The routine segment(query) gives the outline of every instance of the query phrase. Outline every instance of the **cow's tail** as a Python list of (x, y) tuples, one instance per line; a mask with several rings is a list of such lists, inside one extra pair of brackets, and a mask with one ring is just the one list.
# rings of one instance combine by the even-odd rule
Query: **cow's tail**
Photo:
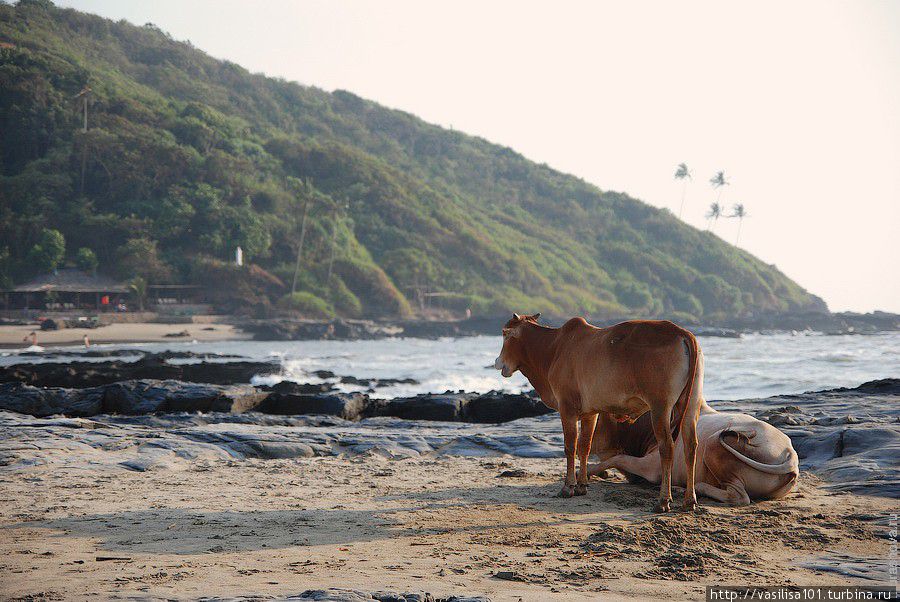
[[(674, 416), (672, 422), (672, 428), (673, 440), (677, 439), (678, 434), (695, 391), (695, 386), (699, 388), (699, 383), (696, 382), (699, 368), (699, 346), (695, 336), (688, 330), (680, 328), (689, 352), (689, 368), (687, 381), (676, 403), (674, 410)], [(696, 391), (698, 395), (700, 391)]]
[(719, 441), (722, 446), (739, 460), (750, 467), (765, 473), (776, 475), (797, 474), (799, 471), (798, 459), (796, 453), (792, 451), (788, 452), (788, 458), (784, 461), (778, 464), (766, 464), (753, 459), (743, 454), (729, 445), (724, 438), (728, 435), (749, 438), (746, 434), (732, 429), (723, 429), (719, 434)]

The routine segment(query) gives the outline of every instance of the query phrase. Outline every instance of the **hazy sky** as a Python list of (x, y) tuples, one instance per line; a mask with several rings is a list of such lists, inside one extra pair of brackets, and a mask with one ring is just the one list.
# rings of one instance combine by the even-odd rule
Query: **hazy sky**
[[(680, 187), (671, 177), (678, 162), (686, 161), (694, 172), (683, 217), (693, 225), (706, 228), (705, 211), (716, 196), (707, 182), (715, 170), (724, 169), (732, 184), (723, 191), (722, 204), (744, 203), (748, 212), (740, 245), (778, 267), (812, 292), (823, 296), (833, 310), (900, 309), (900, 2), (628, 2), (543, 3), (513, 2), (405, 2), (162, 0), (58, 0), (58, 4), (140, 24), (150, 22), (217, 57), (226, 58), (255, 71), (330, 90), (341, 88), (442, 125), (510, 146), (532, 159), (580, 176), (604, 189), (621, 190), (657, 206), (678, 210)], [(738, 220), (722, 219), (714, 232), (734, 243)]]

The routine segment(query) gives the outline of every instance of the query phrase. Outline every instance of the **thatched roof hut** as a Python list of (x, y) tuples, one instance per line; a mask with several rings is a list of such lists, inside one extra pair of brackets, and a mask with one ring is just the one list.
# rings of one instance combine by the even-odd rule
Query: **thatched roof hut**
[(104, 276), (89, 273), (73, 268), (64, 268), (52, 273), (39, 276), (28, 282), (15, 287), (6, 292), (35, 293), (52, 291), (70, 293), (127, 293), (128, 289), (126, 285)]
[[(3, 291), (5, 304), (8, 309), (32, 308), (59, 309), (71, 309), (89, 306), (98, 307), (110, 304), (110, 297), (128, 294), (128, 286), (103, 275), (93, 274), (72, 268), (62, 268), (53, 273), (44, 274), (11, 289)], [(107, 303), (101, 303), (105, 299)]]

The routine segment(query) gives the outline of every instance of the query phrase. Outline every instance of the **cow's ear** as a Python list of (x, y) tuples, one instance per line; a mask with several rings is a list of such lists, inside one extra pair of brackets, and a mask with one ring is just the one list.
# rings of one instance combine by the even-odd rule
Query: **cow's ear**
[(535, 322), (540, 318), (541, 314), (542, 313), (537, 313), (531, 316), (530, 316), (532, 320), (536, 321)]

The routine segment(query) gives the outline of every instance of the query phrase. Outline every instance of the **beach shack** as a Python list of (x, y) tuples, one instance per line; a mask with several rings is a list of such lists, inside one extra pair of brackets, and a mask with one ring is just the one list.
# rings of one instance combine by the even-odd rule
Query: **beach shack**
[(41, 275), (28, 282), (2, 292), (0, 298), (6, 310), (26, 310), (33, 309), (49, 311), (62, 311), (84, 309), (103, 311), (113, 311), (128, 295), (127, 285), (104, 276), (72, 268), (62, 268), (52, 273)]

